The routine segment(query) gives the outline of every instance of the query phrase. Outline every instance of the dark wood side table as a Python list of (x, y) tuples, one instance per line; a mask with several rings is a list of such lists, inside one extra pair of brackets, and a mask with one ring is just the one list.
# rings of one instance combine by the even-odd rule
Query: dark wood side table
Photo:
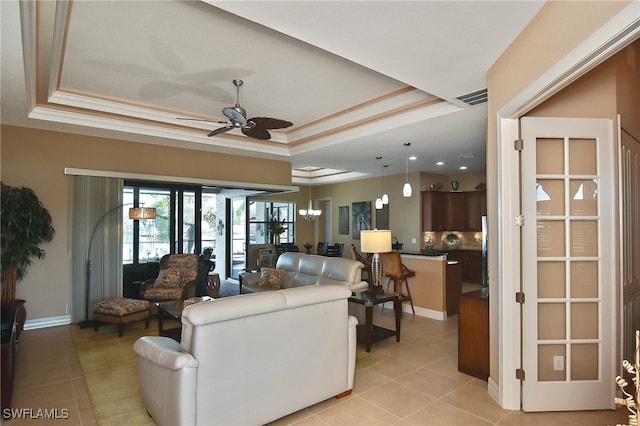
[(460, 298), (459, 308), (458, 331), (458, 370), (462, 372), (484, 380), (488, 380), (490, 367), (489, 358), (489, 313), (488, 286), (483, 289), (462, 294)]
[(208, 296), (201, 297), (196, 297), (185, 300), (182, 299), (160, 302), (155, 303), (158, 308), (158, 332), (160, 336), (169, 337), (179, 342), (181, 339), (181, 332), (182, 328), (181, 325), (176, 328), (164, 329), (164, 319), (169, 318), (173, 319), (179, 323), (181, 323), (182, 312), (185, 307), (191, 304), (200, 303), (206, 301), (212, 300), (214, 299)]
[[(400, 340), (403, 296), (397, 293), (376, 293), (368, 290), (361, 292), (354, 292), (348, 300), (353, 303), (365, 306), (365, 325), (358, 325), (358, 339), (365, 343), (366, 352), (370, 352), (372, 343), (395, 335), (398, 343)], [(393, 302), (395, 315), (395, 330), (390, 330), (373, 324), (373, 307), (386, 302)]]

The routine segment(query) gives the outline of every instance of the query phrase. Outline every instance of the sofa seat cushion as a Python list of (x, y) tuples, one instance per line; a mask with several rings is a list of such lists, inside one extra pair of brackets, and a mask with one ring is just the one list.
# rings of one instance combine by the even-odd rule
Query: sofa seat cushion
[(152, 287), (144, 292), (144, 298), (150, 300), (172, 300), (181, 299), (183, 296), (183, 288), (162, 288)]

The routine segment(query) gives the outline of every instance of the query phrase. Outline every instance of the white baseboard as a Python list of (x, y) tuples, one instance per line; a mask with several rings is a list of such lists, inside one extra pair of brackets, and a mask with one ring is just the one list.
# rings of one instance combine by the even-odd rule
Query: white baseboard
[(65, 325), (71, 324), (71, 315), (62, 315), (62, 316), (34, 319), (25, 321), (24, 330), (29, 330), (43, 328)]
[[(445, 311), (436, 311), (431, 309), (423, 308), (415, 306), (415, 312), (416, 316), (419, 316), (441, 321), (447, 320), (447, 315)], [(403, 303), (403, 313), (413, 314), (410, 304)], [(386, 309), (392, 310), (392, 302), (388, 302), (384, 304)]]
[(500, 405), (499, 390), (499, 385), (490, 377), (488, 378), (488, 383), (487, 390), (490, 396)]

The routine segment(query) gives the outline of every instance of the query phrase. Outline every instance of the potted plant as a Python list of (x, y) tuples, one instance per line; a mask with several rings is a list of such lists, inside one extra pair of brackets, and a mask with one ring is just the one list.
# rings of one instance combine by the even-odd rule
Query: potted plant
[(286, 222), (284, 218), (280, 222), (276, 217), (272, 216), (268, 223), (268, 227), (271, 237), (271, 242), (274, 244), (280, 244), (280, 235), (288, 229), (284, 226)]
[(1, 304), (9, 304), (15, 302), (15, 292), (16, 282), (24, 278), (33, 258), (41, 258), (45, 257), (45, 252), (39, 245), (44, 242), (51, 241), (55, 232), (50, 214), (30, 188), (8, 186), (1, 182), (0, 220), (1, 224), (1, 266), (2, 270), (1, 281)]

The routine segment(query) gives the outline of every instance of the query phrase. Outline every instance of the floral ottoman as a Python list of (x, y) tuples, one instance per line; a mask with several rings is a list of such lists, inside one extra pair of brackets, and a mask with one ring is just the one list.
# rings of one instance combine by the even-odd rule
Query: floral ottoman
[(94, 330), (97, 331), (99, 326), (104, 323), (118, 325), (118, 333), (119, 337), (123, 337), (124, 325), (136, 321), (145, 320), (145, 326), (148, 330), (149, 324), (149, 302), (146, 300), (142, 300), (126, 298), (113, 298), (100, 301), (94, 304), (93, 316)]

